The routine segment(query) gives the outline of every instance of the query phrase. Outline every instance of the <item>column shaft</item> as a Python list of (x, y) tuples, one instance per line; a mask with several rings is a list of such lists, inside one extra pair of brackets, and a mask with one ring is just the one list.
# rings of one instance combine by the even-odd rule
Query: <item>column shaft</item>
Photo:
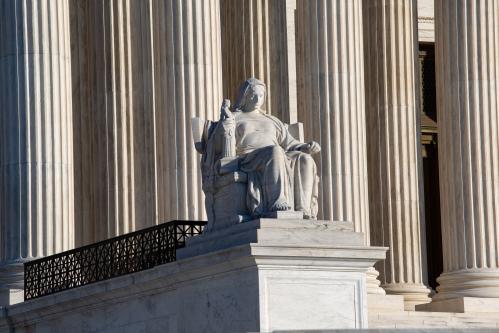
[(483, 297), (499, 297), (499, 150), (499, 85), (499, 2), (492, 0), (443, 0), (435, 2), (437, 90), (439, 136), (439, 161), (444, 271), (438, 280), (440, 284), (434, 301), (462, 296)]
[(154, 23), (153, 27), (155, 48), (154, 55), (155, 90), (156, 122), (157, 132), (156, 136), (158, 180), (158, 215), (161, 220), (178, 219), (188, 219), (207, 220), (201, 183), (200, 158), (194, 147), (191, 130), (191, 119), (195, 117), (212, 120), (218, 120), (222, 98), (222, 77), (220, 24), (220, 0), (176, 0), (167, 2), (153, 2)]
[(83, 200), (77, 207), (82, 216), (78, 224), (83, 243), (109, 237), (173, 219), (206, 219), (199, 169), (199, 157), (193, 146), (190, 127), (191, 118), (197, 116), (207, 119), (216, 119), (222, 99), (221, 86), (220, 21), (218, 0), (200, 1), (161, 1), (143, 0), (85, 1), (74, 1), (74, 11), (79, 21), (73, 34), (79, 40), (73, 49), (75, 77), (81, 77), (75, 114), (78, 113), (77, 142), (93, 142), (78, 149), (76, 168), (81, 171), (78, 180), (77, 195)]
[(422, 198), (422, 164), (420, 142), (420, 122), (418, 103), (417, 48), (417, 9), (415, 0), (363, 0), (365, 58), (367, 142), (369, 185), (369, 210), (371, 233), (371, 244), (390, 247), (386, 261), (380, 262), (377, 267), (380, 272), (382, 284), (387, 293), (403, 295), (405, 299), (406, 309), (413, 308), (415, 304), (429, 302), (428, 295), (430, 291), (423, 283), (421, 223), (425, 217), (420, 202)]
[[(362, 0), (342, 0), (338, 1), (320, 0), (302, 0), (297, 2), (297, 17), (298, 119), (304, 123), (306, 139), (318, 141), (323, 148), (317, 162), (321, 178), (319, 196), (319, 217), (326, 219), (352, 221), (356, 231), (364, 233), (366, 245), (369, 245), (369, 218), (365, 110), (363, 34), (362, 27)], [(377, 286), (376, 273), (368, 275), (368, 289), (370, 293), (385, 293)]]
[(220, 0), (222, 17), (221, 21), (223, 66), (223, 94), (232, 100), (236, 99), (239, 86), (243, 81), (250, 77), (255, 77), (265, 82), (267, 86), (267, 99), (264, 106), (265, 110), (288, 123), (295, 123), (297, 119), (296, 88), (295, 17), (296, 0), (243, 0), (239, 1), (227, 0)]
[(127, 1), (123, 0), (103, 1), (71, 1), (72, 27), (72, 51), (74, 90), (76, 197), (76, 223), (78, 244), (86, 244), (156, 224), (158, 220), (157, 207), (157, 183), (155, 145), (155, 121), (153, 57), (153, 47), (151, 30), (152, 20), (152, 5), (147, 1)]
[(306, 140), (315, 140), (320, 143), (322, 150), (317, 162), (321, 177), (319, 207), (321, 217), (327, 219), (354, 221), (356, 231), (364, 232), (367, 245), (369, 241), (369, 221), (367, 183), (364, 76), (364, 66), (361, 0), (344, 0), (332, 2), (327, 0), (297, 1), (297, 24), (299, 24), (298, 60), (298, 97), (299, 121), (304, 123)]
[(0, 288), (5, 289), (0, 304), (14, 301), (7, 290), (22, 288), (22, 261), (66, 250), (74, 246), (73, 209), (73, 161), (72, 128), (72, 104), (68, 1), (17, 0), (13, 1), (3, 1), (0, 8), (0, 211)]

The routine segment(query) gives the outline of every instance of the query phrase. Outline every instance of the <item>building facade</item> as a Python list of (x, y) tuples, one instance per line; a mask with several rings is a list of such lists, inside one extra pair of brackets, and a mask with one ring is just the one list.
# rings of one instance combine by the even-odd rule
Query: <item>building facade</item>
[(23, 262), (174, 219), (206, 220), (197, 153), (192, 145), (190, 118), (218, 119), (223, 97), (234, 99), (240, 82), (252, 76), (267, 82), (266, 111), (288, 123), (303, 122), (305, 139), (319, 141), (323, 150), (316, 160), (321, 179), (319, 197), (320, 219), (353, 221), (357, 231), (364, 232), (366, 244), (390, 246), (387, 259), (371, 271), (369, 293), (402, 295), (409, 311), (418, 304), (466, 297), (499, 298), (499, 4), (496, 0), (389, 0), (171, 0), (165, 1), (111, 0), (0, 0), (0, 305), (18, 302), (22, 288)]

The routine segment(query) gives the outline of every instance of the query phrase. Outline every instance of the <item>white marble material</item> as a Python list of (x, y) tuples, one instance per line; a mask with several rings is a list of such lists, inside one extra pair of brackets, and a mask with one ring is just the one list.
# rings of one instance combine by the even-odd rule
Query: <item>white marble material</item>
[(369, 187), (369, 212), (371, 232), (371, 244), (386, 246), (390, 248), (386, 260), (377, 264), (383, 289), (389, 294), (404, 295), (406, 308), (414, 310), (414, 305), (429, 302), (430, 289), (425, 286), (423, 275), (422, 238), (421, 232), (424, 221), (424, 212), (422, 208), (423, 186), (420, 135), (419, 85), (417, 65), (418, 53), (416, 0), (365, 0), (363, 4), (365, 59), (367, 140)]
[(325, 0), (299, 0), (297, 4), (297, 57), (299, 82), (298, 87), (298, 120), (304, 123), (306, 140), (315, 140), (321, 145), (322, 149), (318, 165), (321, 182), (319, 197), (319, 217), (325, 219), (353, 221), (356, 230), (365, 234), (367, 245), (369, 241), (369, 219), (366, 140), (365, 111), (363, 38), (362, 23), (362, 0), (342, 0), (333, 2)]
[(496, 333), (499, 326), (499, 315), (493, 312), (485, 313), (463, 313), (441, 312), (400, 311), (398, 312), (382, 312), (369, 314), (369, 331), (386, 333), (387, 332), (429, 332), (442, 333), (447, 332), (452, 333), (485, 332)]
[(287, 123), (297, 123), (295, 27), (295, 16), (296, 0), (244, 0), (240, 1), (228, 0), (220, 0), (221, 18), (223, 78), (223, 88), (224, 96), (234, 100), (237, 96), (237, 86), (248, 77), (255, 77), (265, 82), (267, 86), (268, 94), (263, 109)]
[(229, 228), (218, 230), (208, 233), (186, 240), (187, 244), (186, 248), (180, 249), (177, 254), (177, 258), (181, 259), (237, 246), (249, 243), (256, 243), (269, 245), (292, 246), (306, 246), (312, 244), (333, 244), (336, 246), (343, 246), (352, 245), (361, 246), (363, 243), (363, 237), (362, 233), (354, 232), (352, 222), (306, 220), (300, 219), (282, 219), (262, 218), (251, 221), (234, 225)]
[(429, 303), (416, 306), (417, 311), (445, 312), (464, 313), (499, 313), (499, 298), (467, 297), (457, 297), (459, 298), (445, 299), (440, 301), (436, 300)]
[(71, 36), (76, 115), (74, 119), (76, 171), (76, 244), (85, 244), (174, 219), (206, 219), (199, 167), (199, 157), (193, 146), (189, 120), (195, 116), (211, 120), (216, 119), (222, 95), (222, 75), (219, 0), (129, 1), (71, 1)]
[(74, 85), (74, 117), (73, 121), (75, 148), (75, 224), (77, 245), (83, 245), (132, 231), (153, 224), (157, 215), (155, 184), (157, 180), (153, 166), (155, 157), (153, 146), (155, 135), (154, 127), (155, 109), (152, 103), (154, 95), (149, 86), (153, 80), (150, 65), (154, 45), (151, 41), (152, 36), (148, 33), (152, 19), (150, 1), (70, 1), (72, 25), (71, 38)]
[[(154, 75), (155, 129), (156, 140), (154, 145), (156, 160), (154, 167), (157, 177), (155, 188), (157, 192), (157, 221), (161, 222), (175, 219), (206, 220), (206, 213), (204, 207), (204, 195), (201, 188), (201, 176), (199, 166), (199, 157), (193, 146), (190, 128), (190, 120), (195, 117), (211, 120), (217, 119), (222, 98), (222, 82), (220, 0), (176, 0), (174, 1), (151, 1), (153, 20), (152, 26), (154, 50), (151, 60), (151, 71)], [(148, 93), (147, 85), (144, 92)], [(171, 157), (174, 150), (175, 158)]]
[[(262, 220), (251, 224), (236, 226), (265, 233), (272, 230), (295, 230), (297, 235), (304, 235), (305, 239), (281, 236), (279, 240), (259, 240), (223, 249), (212, 248), (201, 255), (196, 255), (148, 270), (52, 295), (7, 308), (5, 313), (0, 315), (0, 333), (8, 332), (7, 321), (19, 333), (38, 332), (165, 332), (270, 332), (275, 330), (302, 329), (362, 328), (367, 326), (365, 271), (377, 261), (384, 258), (386, 248), (363, 246), (363, 237), (350, 232), (351, 240), (345, 237), (344, 245), (335, 245), (333, 238), (351, 228), (351, 224), (318, 222), (300, 220), (301, 224), (295, 221)], [(316, 230), (332, 238), (314, 240)], [(229, 233), (227, 228), (219, 233)], [(185, 250), (194, 243), (194, 238)], [(280, 231), (275, 235), (286, 235)]]
[(499, 235), (497, 225), (499, 218), (499, 91), (497, 85), (499, 74), (499, 2), (486, 0), (441, 0), (436, 3), (436, 49), (439, 162), (443, 256), (444, 271), (438, 279), (439, 285), (434, 300), (442, 300), (463, 297), (499, 298)]
[(418, 38), (419, 42), (430, 43), (435, 43), (435, 17), (434, 4), (435, 0), (417, 0), (418, 29)]
[(2, 1), (0, 8), (0, 200), (0, 294), (8, 295), (4, 299), (14, 300), (9, 289), (18, 290), (22, 285), (22, 273), (17, 268), (26, 260), (66, 250), (74, 246), (74, 207), (72, 101), (69, 6), (68, 0), (54, 1), (27, 0), (23, 1)]
[(404, 301), (404, 297), (401, 295), (388, 295), (368, 294), (367, 302), (368, 304), (368, 311), (370, 318), (374, 314), (383, 313), (387, 313), (400, 312), (404, 311), (405, 306)]
[[(319, 218), (348, 221), (353, 221), (356, 231), (364, 233), (366, 246), (370, 241), (366, 135), (364, 79), (363, 26), (362, 17), (362, 0), (341, 0), (337, 1), (319, 0), (298, 0), (296, 14), (297, 42), (298, 120), (304, 123), (306, 140), (315, 140), (321, 145), (322, 151), (320, 157), (317, 161), (321, 184), (319, 190)], [(384, 293), (375, 278), (378, 273), (373, 270), (369, 277), (369, 293)]]
[(208, 219), (207, 232), (241, 222), (279, 212), (294, 214), (299, 211), (302, 218), (317, 219), (318, 204), (317, 200), (319, 179), (315, 162), (310, 155), (320, 153), (320, 146), (315, 142), (304, 143), (297, 140), (289, 132), (288, 127), (276, 117), (267, 114), (262, 108), (267, 96), (266, 83), (254, 78), (250, 78), (243, 82), (235, 105), (231, 108), (229, 99), (222, 102), (219, 122), (204, 121), (204, 124), (195, 117), (192, 122), (194, 145), (197, 151), (202, 154), (201, 167), (203, 190), (206, 196), (205, 202)]
[(24, 282), (24, 272), (22, 260), (21, 262), (0, 265), (0, 306), (19, 303), (24, 300), (24, 292), (23, 288)]

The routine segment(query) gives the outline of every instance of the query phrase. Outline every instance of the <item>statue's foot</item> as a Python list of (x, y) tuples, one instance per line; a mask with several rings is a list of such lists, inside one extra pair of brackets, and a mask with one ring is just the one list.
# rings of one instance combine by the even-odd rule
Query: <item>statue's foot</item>
[(291, 206), (290, 206), (284, 201), (280, 202), (276, 202), (271, 208), (270, 211), (286, 211), (291, 210)]

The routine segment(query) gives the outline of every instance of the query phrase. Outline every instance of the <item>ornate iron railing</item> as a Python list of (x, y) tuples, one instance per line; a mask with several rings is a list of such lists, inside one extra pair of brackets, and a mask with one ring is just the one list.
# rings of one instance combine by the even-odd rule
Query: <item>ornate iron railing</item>
[(24, 299), (28, 300), (104, 280), (147, 269), (162, 264), (175, 261), (177, 249), (185, 246), (185, 239), (201, 233), (206, 222), (198, 221), (172, 221), (167, 223), (144, 229), (68, 251), (31, 261), (24, 264)]

